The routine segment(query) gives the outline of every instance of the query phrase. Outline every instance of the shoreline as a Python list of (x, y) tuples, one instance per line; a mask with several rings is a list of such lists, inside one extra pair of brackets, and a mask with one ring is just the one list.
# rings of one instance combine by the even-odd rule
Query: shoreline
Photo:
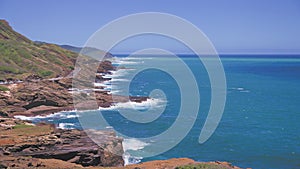
[[(105, 66), (110, 68), (108, 69), (101, 68), (100, 72), (98, 71), (95, 81), (94, 88), (90, 89), (83, 89), (81, 92), (77, 89), (72, 88), (72, 77), (65, 78), (61, 77), (54, 80), (47, 80), (49, 79), (34, 81), (24, 81), (21, 83), (17, 83), (6, 85), (11, 91), (1, 92), (0, 90), (0, 98), (7, 101), (6, 105), (13, 110), (8, 110), (8, 113), (2, 112), (2, 116), (11, 117), (21, 115), (29, 117), (41, 115), (48, 115), (60, 112), (67, 111), (73, 111), (79, 108), (79, 111), (92, 110), (97, 110), (103, 108), (108, 108), (113, 106), (117, 103), (121, 103), (132, 102), (141, 103), (147, 101), (150, 97), (138, 96), (129, 96), (115, 95), (112, 99), (112, 94), (110, 90), (104, 89), (106, 88), (102, 86), (107, 86), (107, 83), (113, 78), (107, 78), (104, 76), (108, 75), (113, 76), (113, 72), (117, 71), (115, 65), (114, 67), (110, 61), (105, 61)], [(80, 102), (74, 105), (74, 99), (77, 93), (84, 95), (83, 98), (84, 102)], [(16, 96), (21, 97), (19, 102), (22, 102), (14, 106), (12, 102), (18, 102), (15, 100), (10, 100), (11, 96), (14, 99), (15, 94)], [(37, 100), (36, 102), (33, 100), (27, 100), (33, 97), (38, 97), (44, 94), (39, 92), (44, 92), (50, 98), (46, 98), (43, 95), (41, 99), (32, 98)], [(63, 97), (51, 98), (51, 95), (58, 96), (62, 91)], [(93, 104), (97, 102), (98, 106), (96, 108)], [(66, 103), (59, 105), (59, 102), (66, 102)], [(43, 86), (49, 86), (48, 90)], [(36, 96), (31, 96), (33, 92)], [(20, 96), (21, 95), (29, 95), (27, 96)], [(56, 91), (58, 88), (60, 91)], [(95, 96), (95, 99), (91, 98)]]
[[(75, 137), (68, 145), (74, 148), (68, 150), (69, 154), (77, 154), (70, 159), (57, 162), (64, 166), (69, 163), (72, 167), (98, 166), (99, 164), (103, 167), (103, 163), (95, 163), (95, 159), (102, 158), (108, 155), (92, 155), (88, 153), (84, 153), (86, 150), (91, 151), (87, 145), (95, 145), (90, 140), (83, 136), (85, 131), (76, 129), (60, 129), (59, 126), (54, 126), (47, 123), (39, 123), (32, 127), (20, 129), (25, 131), (32, 130), (35, 128), (44, 128), (45, 126), (49, 126), (53, 128), (53, 131), (42, 137), (51, 138), (48, 142), (52, 140), (61, 139), (54, 135), (57, 133), (67, 133), (67, 135), (82, 135), (79, 137)], [(0, 163), (9, 166), (11, 165), (6, 162), (12, 163), (13, 166), (23, 166), (18, 161), (24, 160), (28, 162), (27, 167), (32, 165), (36, 167), (43, 166), (49, 167), (47, 163), (52, 163), (48, 160), (57, 160), (66, 159), (66, 154), (62, 152), (58, 155), (54, 155), (54, 151), (55, 147), (62, 147), (58, 149), (64, 149), (65, 146), (60, 143), (60, 141), (51, 144), (50, 148), (38, 142), (35, 144), (29, 143), (33, 148), (37, 146), (41, 148), (31, 150), (32, 148), (22, 150), (15, 152), (10, 152), (11, 146), (13, 145), (5, 145), (9, 147), (3, 148), (3, 142), (0, 147), (0, 152), (6, 157), (0, 161)], [(9, 114), (8, 119), (18, 121), (25, 126), (34, 124), (29, 120), (19, 120), (17, 116), (22, 116), (30, 118), (51, 116), (57, 113), (66, 113), (72, 111), (77, 111), (98, 110), (102, 108), (111, 108), (116, 103), (111, 101), (111, 94), (107, 93), (110, 91), (103, 91), (99, 92), (95, 92), (97, 96), (105, 99), (97, 105), (103, 105), (103, 107), (100, 106), (95, 109), (85, 109), (89, 103), (83, 103), (82, 110), (75, 110), (73, 105), (57, 107), (58, 106), (41, 105), (31, 108), (23, 112), (13, 112)], [(122, 156), (110, 154), (104, 161), (106, 161), (105, 165), (110, 167), (115, 166), (120, 166), (116, 168), (135, 168), (137, 167), (152, 168), (152, 166), (161, 166), (163, 169), (166, 166), (191, 165), (203, 164), (190, 159), (181, 159), (159, 160), (144, 162), (136, 164), (129, 164), (125, 166), (125, 160), (124, 158), (125, 154), (123, 146), (123, 138), (118, 138), (113, 132), (109, 134), (104, 131), (110, 132), (113, 130), (109, 129), (110, 130), (100, 130), (97, 132), (102, 132), (102, 137), (109, 138), (117, 142), (116, 146), (110, 147), (118, 151), (122, 151)], [(142, 103), (152, 98), (146, 97), (136, 97), (132, 96), (128, 97), (124, 96), (117, 96), (118, 103), (127, 103), (129, 102)], [(70, 96), (71, 94), (65, 86), (69, 86), (68, 83), (63, 83), (59, 80), (66, 80), (62, 78), (50, 83), (55, 88), (58, 84), (64, 86), (63, 92), (64, 90)], [(49, 84), (49, 82), (39, 82), (24, 82), (35, 89), (41, 87), (43, 88), (43, 84)], [(84, 146), (79, 146), (82, 150), (77, 151), (75, 147), (76, 147), (78, 141), (80, 142), (84, 141)], [(37, 155), (31, 154), (32, 158), (28, 158), (25, 152), (37, 153)], [(87, 163), (79, 159), (88, 157), (91, 163)], [(231, 164), (223, 163), (220, 165), (233, 168)], [(17, 90), (19, 86), (25, 84), (17, 84), (13, 90)], [(14, 131), (13, 126), (8, 126), (8, 130)], [(27, 145), (30, 140), (26, 140), (21, 144)], [(98, 152), (106, 153), (106, 151), (100, 147), (101, 151), (99, 149)], [(24, 134), (19, 134), (18, 139), (24, 136)], [(73, 102), (73, 100), (69, 97), (66, 98)], [(33, 165), (36, 161), (40, 161), (35, 165)], [(49, 89), (50, 93), (55, 90)], [(12, 92), (11, 95), (16, 94), (16, 92)], [(1, 137), (10, 137), (8, 136), (3, 136), (3, 132)], [(219, 165), (217, 162), (212, 165)], [(26, 85), (20, 87), (26, 88)], [(30, 103), (26, 105), (33, 105)], [(103, 84), (106, 81), (102, 81)], [(47, 103), (47, 100), (43, 103)], [(15, 126), (19, 126), (19, 124), (15, 125)], [(6, 126), (2, 125), (0, 126), (4, 127)], [(75, 165), (82, 164), (79, 166)], [(50, 154), (46, 156), (45, 154)], [(74, 151), (75, 148), (76, 153)]]
[[(69, 130), (63, 129), (58, 129), (51, 125), (42, 123), (31, 126), (16, 127), (21, 125), (24, 121), (11, 118), (0, 118), (1, 123), (0, 128), (2, 140), (0, 142), (0, 168), (57, 168), (59, 165), (59, 168), (89, 168), (102, 169), (106, 168), (115, 169), (122, 169), (120, 168), (131, 169), (141, 168), (150, 169), (155, 168), (159, 169), (174, 168), (181, 166), (201, 166), (224, 169), (241, 169), (227, 162), (213, 161), (215, 162), (198, 162), (188, 158), (173, 158), (165, 160), (155, 160), (134, 164), (125, 165), (123, 157), (114, 155), (105, 150), (107, 147), (107, 143), (111, 142), (109, 147), (115, 149), (114, 151), (121, 151), (122, 143), (122, 138), (115, 137), (114, 131), (98, 131), (90, 130), (93, 132), (101, 132), (96, 136), (102, 136), (102, 139), (108, 139), (107, 141), (103, 141), (103, 146), (95, 145), (95, 143), (88, 138), (84, 132), (76, 129)], [(100, 156), (102, 162), (100, 166), (96, 164)], [(4, 122), (9, 123), (15, 122), (15, 125), (3, 125)], [(15, 143), (12, 145), (6, 141), (14, 139)], [(99, 152), (96, 154), (90, 153), (92, 152)], [(25, 121), (26, 125), (31, 125), (26, 122)], [(81, 145), (84, 140), (84, 146)], [(39, 138), (35, 138), (38, 134)], [(56, 167), (52, 167), (54, 163)]]

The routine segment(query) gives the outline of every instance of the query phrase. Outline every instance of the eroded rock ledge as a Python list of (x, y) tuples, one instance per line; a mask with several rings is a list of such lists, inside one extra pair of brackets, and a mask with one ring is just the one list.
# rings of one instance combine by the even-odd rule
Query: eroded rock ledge
[[(45, 79), (33, 80), (25, 81), (21, 83), (11, 84), (4, 86), (10, 90), (8, 91), (0, 91), (0, 116), (5, 117), (12, 117), (16, 115), (34, 116), (39, 115), (45, 115), (61, 111), (68, 110), (74, 110), (74, 107), (79, 108), (82, 110), (91, 109), (97, 109), (100, 107), (108, 107), (117, 102), (126, 102), (130, 101), (139, 102), (146, 101), (149, 97), (118, 96), (114, 96), (114, 100), (111, 94), (107, 91), (101, 91), (95, 90), (94, 92), (92, 88), (97, 89), (100, 87), (94, 87), (92, 84), (90, 89), (84, 92), (80, 92), (75, 94), (77, 99), (80, 100), (78, 103), (74, 102), (73, 96), (70, 90), (72, 87), (72, 77), (65, 77), (63, 78)], [(110, 61), (105, 61), (100, 64), (97, 73), (108, 74), (115, 69)], [(97, 75), (95, 81), (100, 81), (111, 80), (109, 79), (103, 79), (103, 75)], [(95, 100), (97, 104), (94, 104)]]
[[(8, 118), (0, 118), (1, 123), (0, 130), (1, 134), (0, 145), (0, 163), (4, 163), (8, 159), (20, 159), (28, 157), (43, 159), (56, 159), (66, 161), (70, 163), (80, 164), (82, 166), (123, 166), (124, 162), (122, 158), (123, 151), (122, 142), (122, 138), (117, 137), (113, 131), (99, 131), (91, 130), (87, 131), (97, 139), (97, 144), (91, 140), (84, 131), (74, 130), (67, 130), (57, 129), (48, 124), (39, 124), (37, 127), (19, 120)], [(10, 164), (9, 167), (18, 167), (17, 163), (16, 165)]]

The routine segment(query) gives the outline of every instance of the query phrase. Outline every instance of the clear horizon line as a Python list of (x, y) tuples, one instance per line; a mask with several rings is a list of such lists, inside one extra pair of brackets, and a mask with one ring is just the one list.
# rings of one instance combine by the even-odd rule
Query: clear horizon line
[[(280, 52), (273, 52), (275, 53), (267, 52), (261, 52), (257, 51), (259, 52), (219, 52), (216, 54), (221, 55), (300, 55), (300, 51), (294, 52), (284, 52), (286, 51)], [(124, 52), (108, 52), (114, 55), (129, 55), (132, 53)], [(180, 55), (197, 55), (194, 53), (189, 53), (191, 52), (186, 53), (182, 52), (184, 53), (177, 52), (179, 53), (175, 53), (173, 54)], [(77, 46), (67, 43), (69, 44), (58, 44), (59, 46), (64, 45), (66, 45), (78, 48), (83, 48), (83, 46)], [(204, 54), (199, 54), (202, 55), (206, 55)], [(103, 49), (98, 49), (100, 50), (102, 50)], [(47, 41), (46, 43), (48, 43)], [(87, 45), (86, 47), (88, 47)], [(97, 49), (99, 48), (95, 48)], [(270, 50), (269, 48), (268, 50)]]
[[(216, 53), (219, 55), (300, 55), (300, 53)], [(125, 52), (123, 53), (119, 52), (121, 53), (117, 52), (119, 53), (114, 52), (110, 52), (111, 54), (116, 55), (131, 55), (131, 53), (125, 53)], [(173, 54), (180, 55), (198, 55), (194, 53), (175, 53)], [(152, 54), (148, 53), (150, 54), (141, 54), (144, 55), (155, 55), (157, 54)], [(211, 54), (198, 54), (200, 55), (213, 55)]]

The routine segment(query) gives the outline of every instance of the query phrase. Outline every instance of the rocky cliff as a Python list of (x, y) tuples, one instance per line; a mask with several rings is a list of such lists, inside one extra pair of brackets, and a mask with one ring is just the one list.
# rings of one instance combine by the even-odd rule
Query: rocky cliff
[[(0, 84), (0, 168), (81, 168), (93, 166), (100, 168), (108, 166), (115, 168), (123, 168), (124, 161), (120, 155), (115, 154), (123, 154), (122, 139), (116, 136), (114, 132), (110, 131), (98, 131), (92, 130), (86, 131), (57, 129), (49, 124), (39, 124), (36, 126), (31, 123), (11, 118), (16, 115), (24, 115), (28, 116), (43, 115), (58, 112), (64, 110), (74, 110), (74, 104), (82, 109), (98, 109), (98, 107), (106, 107), (110, 106), (115, 102), (125, 102), (129, 101), (140, 102), (145, 101), (148, 97), (138, 97), (116, 96), (112, 100), (112, 95), (105, 91), (93, 91), (93, 88), (86, 92), (81, 92), (75, 97), (79, 97), (85, 102), (74, 103), (70, 89), (72, 88), (72, 75), (74, 70), (74, 64), (77, 54), (73, 52), (63, 49), (57, 45), (44, 43), (35, 43), (12, 29), (6, 21), (0, 19), (0, 83), (8, 81), (13, 83)], [(159, 168), (173, 168), (185, 165), (199, 165), (203, 168), (202, 164), (211, 168), (235, 168), (229, 164), (217, 162), (213, 163), (197, 163), (190, 159), (173, 159), (164, 161), (153, 161), (135, 165), (127, 166), (124, 168)], [(100, 74), (106, 74), (115, 69), (110, 61), (102, 61), (98, 67), (96, 74), (82, 74), (83, 77), (88, 76), (96, 76), (95, 82), (100, 82), (111, 79), (105, 78)], [(100, 140), (100, 144), (96, 144), (89, 138), (85, 132), (89, 132)], [(96, 107), (92, 107), (94, 98), (96, 98), (97, 103)], [(183, 166), (184, 168), (194, 167), (196, 166)]]
[[(122, 156), (115, 154), (123, 154), (122, 139), (117, 137), (113, 131), (102, 131), (88, 130), (89, 134), (95, 135), (100, 142), (97, 144), (90, 139), (84, 131), (74, 130), (67, 130), (57, 129), (50, 125), (46, 124), (39, 124), (37, 127), (19, 120), (8, 118), (0, 118), (0, 130), (1, 134), (0, 145), (0, 163), (5, 161), (5, 159), (18, 159), (28, 157), (43, 159), (56, 159), (66, 161), (70, 163), (80, 164), (82, 166), (123, 166), (124, 162), (123, 161)], [(18, 165), (12, 166), (13, 163), (9, 163), (11, 167), (18, 167)], [(29, 165), (26, 167), (30, 167), (30, 163)]]
[[(65, 110), (74, 110), (73, 97), (69, 90), (72, 85), (72, 79), (60, 79), (56, 80), (44, 80), (33, 82), (26, 82), (14, 84), (4, 85), (9, 89), (6, 91), (0, 91), (0, 116), (7, 117), (12, 117), (16, 115), (34, 116), (37, 115), (45, 115)], [(82, 110), (91, 109), (97, 109), (100, 107), (107, 107), (111, 106), (115, 102), (126, 102), (130, 100), (132, 101), (139, 102), (144, 101), (148, 99), (147, 97), (138, 97), (130, 96), (129, 98), (125, 96), (114, 96), (114, 100), (112, 99), (112, 95), (105, 91), (94, 91), (96, 92), (85, 93), (81, 93), (78, 97), (82, 97), (83, 102), (77, 103), (76, 107)], [(96, 98), (97, 106), (93, 107), (94, 98)]]
[[(0, 83), (0, 116), (5, 117), (0, 119), (0, 162), (6, 166), (24, 168), (24, 165), (18, 161), (28, 162), (27, 167), (42, 167), (41, 160), (46, 159), (53, 159), (65, 161), (69, 163), (80, 164), (80, 166), (123, 166), (124, 162), (120, 154), (123, 154), (122, 139), (115, 136), (114, 132), (108, 131), (90, 131), (68, 130), (57, 129), (50, 125), (44, 125), (34, 126), (29, 123), (11, 118), (16, 115), (24, 115), (28, 116), (43, 115), (58, 112), (64, 110), (73, 110), (74, 106), (73, 97), (70, 89), (72, 88), (72, 72), (77, 54), (52, 44), (42, 43), (35, 43), (13, 30), (6, 21), (0, 20)], [(95, 109), (100, 106), (107, 107), (113, 103), (112, 96), (106, 91), (99, 91), (93, 92), (93, 87), (89, 91), (80, 93), (79, 97), (82, 97), (86, 102), (82, 104), (84, 108), (91, 109), (89, 102), (96, 97), (98, 105)], [(106, 74), (115, 69), (110, 61), (104, 61), (99, 64), (96, 73)], [(87, 136), (86, 132), (96, 136), (101, 142), (100, 146), (96, 144)], [(118, 95), (117, 100), (121, 102), (129, 101), (128, 97)], [(108, 79), (103, 78), (102, 75), (97, 75), (95, 81), (101, 82)], [(146, 99), (133, 98), (134, 101), (141, 101)]]

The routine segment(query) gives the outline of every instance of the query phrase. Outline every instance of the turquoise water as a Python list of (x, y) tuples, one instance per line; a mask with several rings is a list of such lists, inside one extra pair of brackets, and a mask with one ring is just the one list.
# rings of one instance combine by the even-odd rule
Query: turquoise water
[[(140, 159), (144, 161), (177, 157), (188, 157), (198, 161), (228, 161), (240, 167), (262, 168), (300, 168), (300, 58), (285, 56), (269, 57), (258, 56), (222, 57), (227, 83), (227, 99), (224, 113), (218, 127), (210, 139), (202, 145), (197, 142), (209, 109), (211, 96), (210, 84), (207, 73), (203, 65), (196, 57), (188, 56), (182, 56), (182, 60), (188, 65), (197, 81), (201, 98), (199, 111), (196, 121), (189, 133), (179, 144), (167, 152), (153, 157)], [(149, 95), (153, 89), (160, 89), (165, 92), (167, 102), (158, 102), (153, 105), (166, 104), (166, 108), (159, 118), (150, 123), (139, 123), (133, 122), (120, 115), (116, 109), (108, 109), (101, 112), (109, 124), (108, 128), (112, 127), (117, 131), (128, 136), (138, 138), (154, 136), (168, 129), (175, 121), (179, 111), (181, 99), (179, 87), (174, 78), (167, 73), (151, 68), (143, 71), (136, 75), (130, 84), (130, 95)], [(131, 59), (122, 59), (117, 63), (135, 70), (139, 67), (147, 67), (147, 60), (156, 60), (162, 64), (168, 65), (171, 69), (180, 70), (171, 57), (146, 57)], [(63, 114), (53, 115), (46, 118), (34, 118), (33, 122), (48, 121), (65, 128), (80, 128), (75, 112), (70, 112)], [(117, 94), (130, 74), (130, 69), (115, 73), (115, 81), (106, 83), (108, 90), (112, 84)], [(128, 152), (143, 151), (156, 142), (143, 143), (134, 141), (130, 144), (140, 144), (138, 150), (133, 148)], [(101, 110), (76, 114), (80, 116), (96, 116), (100, 111)], [(91, 128), (102, 128), (97, 125), (97, 121), (91, 121)], [(125, 104), (118, 108), (126, 108)]]

